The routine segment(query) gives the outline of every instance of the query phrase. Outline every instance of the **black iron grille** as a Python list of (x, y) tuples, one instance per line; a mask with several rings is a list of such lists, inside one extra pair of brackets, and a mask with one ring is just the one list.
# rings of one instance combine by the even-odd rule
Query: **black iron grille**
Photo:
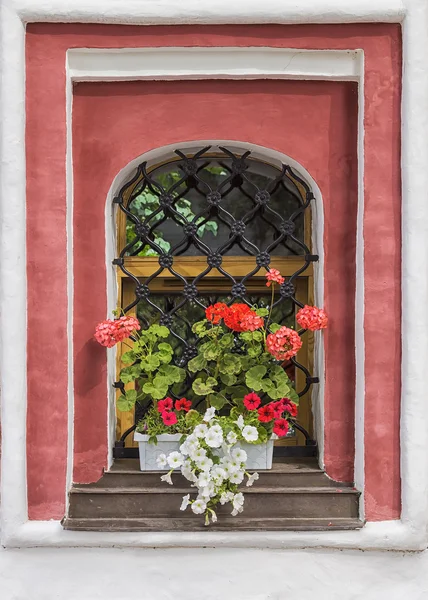
[[(290, 326), (294, 324), (295, 307), (303, 306), (295, 296), (297, 278), (319, 257), (312, 255), (305, 239), (305, 212), (309, 208), (313, 195), (307, 183), (287, 165), (274, 166), (253, 157), (249, 151), (207, 146), (195, 152), (176, 150), (173, 159), (150, 169), (146, 161), (140, 164), (134, 177), (123, 186), (114, 201), (126, 216), (126, 243), (114, 263), (135, 283), (135, 299), (123, 309), (125, 313), (134, 308), (144, 327), (156, 321), (169, 327), (174, 340), (177, 364), (184, 367), (195, 354), (198, 340), (191, 331), (191, 323), (204, 318), (204, 308), (216, 301), (268, 305), (270, 301), (269, 291), (264, 285), (264, 276), (273, 258), (297, 257), (301, 258), (299, 267), (281, 286), (273, 307), (274, 321)], [(141, 278), (127, 268), (127, 259), (132, 257), (150, 257), (157, 261), (158, 268), (148, 277)], [(200, 269), (196, 276), (188, 277), (176, 266), (181, 257), (197, 258)], [(248, 272), (238, 277), (227, 270), (227, 258), (242, 257), (242, 264), (248, 264)], [(303, 396), (315, 380), (303, 364), (292, 358), (289, 371), (292, 378), (294, 369), (301, 369), (306, 375), (306, 386), (297, 392)], [(192, 399), (190, 372), (183, 388), (175, 390), (176, 397), (186, 394)], [(158, 282), (168, 280), (164, 294)], [(141, 418), (141, 411), (136, 410), (136, 419)]]

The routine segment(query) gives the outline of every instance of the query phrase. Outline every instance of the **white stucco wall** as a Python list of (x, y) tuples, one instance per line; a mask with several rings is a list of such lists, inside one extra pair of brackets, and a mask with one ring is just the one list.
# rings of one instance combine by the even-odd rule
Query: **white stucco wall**
[(428, 552), (417, 554), (411, 553), (311, 550), (304, 551), (223, 549), (38, 549), (0, 551), (0, 600), (92, 600), (100, 598), (104, 600), (127, 600), (134, 597), (140, 600), (284, 600), (358, 600), (426, 600), (428, 596)]
[[(399, 21), (404, 18), (405, 69), (403, 107), (403, 191), (405, 198), (403, 229), (404, 274), (410, 282), (403, 295), (403, 330), (409, 333), (409, 341), (404, 344), (403, 372), (404, 376), (402, 442), (412, 438), (412, 445), (403, 443), (402, 462), (404, 482), (402, 522), (382, 533), (382, 544), (403, 547), (424, 547), (425, 537), (427, 496), (424, 482), (426, 478), (426, 370), (419, 368), (428, 354), (426, 313), (422, 310), (414, 331), (413, 313), (428, 296), (426, 229), (427, 225), (426, 184), (428, 112), (428, 71), (425, 58), (428, 45), (427, 0), (264, 0), (218, 0), (214, 2), (199, 0), (145, 0), (1, 0), (3, 14), (1, 63), (4, 89), (2, 96), (2, 181), (0, 187), (6, 207), (1, 214), (1, 279), (4, 284), (0, 296), (2, 303), (2, 337), (9, 345), (3, 344), (2, 365), (4, 455), (12, 456), (12, 464), (3, 477), (3, 491), (8, 493), (10, 504), (8, 526), (14, 530), (21, 525), (21, 514), (25, 513), (25, 466), (13, 459), (25, 440), (25, 382), (16, 378), (16, 364), (25, 364), (25, 347), (18, 342), (25, 337), (25, 289), (17, 302), (13, 291), (25, 287), (24, 240), (24, 160), (22, 140), (23, 128), (23, 79), (11, 62), (12, 55), (22, 66), (23, 21), (80, 21), (129, 23), (156, 23), (213, 22), (219, 23)], [(134, 597), (145, 600), (182, 599), (262, 600), (305, 599), (428, 600), (428, 553), (343, 550), (287, 550), (235, 548), (56, 548), (0, 549), (0, 600), (105, 599), (123, 600)], [(29, 538), (32, 544), (47, 543), (37, 527)], [(24, 537), (17, 535), (16, 544), (23, 544)], [(241, 534), (240, 544), (245, 545), (245, 534)], [(57, 543), (54, 536), (47, 541), (53, 545)], [(412, 294), (411, 283), (418, 293)]]

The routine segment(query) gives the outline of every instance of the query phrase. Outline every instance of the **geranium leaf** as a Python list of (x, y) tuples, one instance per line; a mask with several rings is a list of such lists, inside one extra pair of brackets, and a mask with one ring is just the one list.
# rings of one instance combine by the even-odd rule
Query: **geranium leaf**
[(224, 373), (220, 373), (220, 378), (223, 384), (227, 386), (232, 386), (236, 383), (237, 379), (236, 375)]
[(201, 379), (197, 379), (192, 383), (192, 388), (196, 395), (204, 396), (214, 392), (214, 388), (217, 384), (217, 381), (212, 377), (208, 377), (204, 383)]
[(133, 401), (127, 398), (123, 395), (121, 395), (117, 400), (117, 409), (122, 412), (126, 412), (130, 411), (134, 407), (135, 401)]
[(124, 364), (131, 364), (135, 362), (136, 358), (135, 352), (131, 350), (126, 352), (122, 355), (121, 360)]
[(217, 409), (218, 410), (222, 409), (227, 402), (227, 400), (222, 394), (216, 393), (218, 394), (210, 394), (207, 396), (207, 400), (211, 406)]
[(155, 354), (153, 355), (149, 355), (144, 359), (146, 360), (141, 361), (141, 367), (144, 371), (148, 372), (152, 372), (156, 370), (160, 365), (160, 361), (159, 357)]
[(207, 366), (207, 361), (203, 355), (202, 354), (198, 354), (198, 355), (189, 361), (187, 366), (190, 371), (194, 373), (203, 369)]
[(219, 362), (219, 369), (220, 373), (231, 374), (238, 374), (241, 370), (241, 363), (240, 359), (237, 355), (231, 354), (225, 354)]
[(266, 367), (261, 365), (257, 365), (248, 370), (245, 377), (246, 385), (251, 389), (255, 391), (260, 391), (262, 388), (262, 380), (265, 375), (267, 371)]

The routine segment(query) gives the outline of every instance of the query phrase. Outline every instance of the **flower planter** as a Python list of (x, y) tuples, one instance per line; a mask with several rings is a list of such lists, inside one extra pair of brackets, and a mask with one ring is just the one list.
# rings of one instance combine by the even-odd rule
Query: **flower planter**
[(274, 442), (274, 438), (271, 438), (268, 442), (261, 444), (251, 444), (243, 442), (239, 442), (236, 446), (241, 448), (247, 453), (246, 470), (267, 470), (272, 469), (272, 465)]
[(168, 454), (174, 451), (179, 451), (180, 441), (182, 434), (162, 434), (157, 436), (158, 444), (148, 443), (149, 435), (136, 432), (134, 435), (134, 440), (138, 442), (139, 448), (140, 470), (145, 471), (167, 471), (170, 469), (168, 465), (162, 468), (158, 466), (156, 460), (160, 454), (164, 454), (168, 456)]
[[(156, 445), (148, 442), (150, 436), (136, 432), (133, 439), (138, 442), (139, 448), (140, 466), (140, 470), (145, 471), (165, 471), (170, 470), (168, 466), (160, 468), (156, 461), (159, 455), (163, 453), (167, 456), (170, 452), (179, 451), (180, 441), (182, 434), (163, 434), (157, 436), (158, 443)], [(267, 443), (261, 444), (249, 444), (242, 441), (235, 446), (242, 448), (247, 454), (247, 462), (246, 466), (247, 470), (268, 470), (272, 468), (272, 464), (274, 441), (275, 435)]]

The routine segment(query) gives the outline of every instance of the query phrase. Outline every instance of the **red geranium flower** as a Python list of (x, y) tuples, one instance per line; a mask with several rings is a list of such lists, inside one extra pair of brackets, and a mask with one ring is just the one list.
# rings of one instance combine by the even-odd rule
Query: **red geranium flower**
[(182, 398), (176, 401), (175, 402), (175, 408), (178, 412), (183, 410), (187, 412), (191, 409), (192, 403), (191, 401), (186, 399), (187, 398)]
[(115, 321), (115, 325), (117, 330), (116, 338), (120, 341), (130, 337), (135, 330), (140, 330), (141, 328), (140, 324), (137, 318), (130, 316), (123, 316)]
[(296, 355), (302, 344), (302, 340), (296, 331), (284, 326), (277, 331), (268, 335), (266, 341), (267, 350), (278, 360), (283, 361), (287, 360)]
[(165, 412), (167, 411), (163, 412), (161, 416), (162, 416), (163, 423), (167, 426), (169, 426), (173, 425), (177, 423), (177, 417), (175, 413), (173, 412)]
[(304, 329), (314, 331), (326, 328), (328, 323), (328, 319), (326, 314), (324, 310), (314, 306), (306, 305), (298, 311), (296, 315), (296, 320), (299, 325)]
[(245, 406), (248, 410), (253, 410), (257, 409), (260, 405), (261, 403), (261, 399), (256, 393), (252, 392), (243, 397), (243, 402)]
[(205, 311), (206, 318), (214, 324), (219, 324), (225, 313), (229, 309), (225, 303), (216, 303), (207, 307)]
[(274, 433), (280, 437), (284, 437), (287, 433), (289, 429), (289, 424), (287, 420), (282, 418), (280, 419), (276, 419), (274, 423), (273, 432)]
[(224, 322), (226, 326), (234, 331), (239, 332), (243, 332), (244, 328), (242, 327), (241, 322), (242, 318), (250, 312), (252, 312), (250, 307), (243, 303), (236, 303), (227, 308), (227, 311), (225, 311), (223, 316)]
[(267, 287), (270, 287), (271, 283), (274, 282), (279, 284), (280, 285), (285, 282), (284, 281), (284, 277), (282, 277), (278, 269), (270, 269), (266, 274), (267, 283), (266, 284)]
[(169, 397), (159, 401), (157, 407), (158, 412), (163, 413), (169, 411), (171, 411), (173, 407), (173, 400)]
[(270, 422), (275, 416), (275, 412), (273, 407), (271, 403), (267, 405), (262, 407), (258, 409), (258, 420), (262, 422)]

